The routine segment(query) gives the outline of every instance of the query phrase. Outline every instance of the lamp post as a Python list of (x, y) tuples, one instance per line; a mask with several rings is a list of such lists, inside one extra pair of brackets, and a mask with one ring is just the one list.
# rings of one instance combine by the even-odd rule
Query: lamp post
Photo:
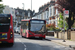
[[(63, 37), (63, 42), (67, 42), (65, 40), (65, 19), (64, 12), (63, 15), (63, 26), (64, 30)], [(63, 12), (65, 11), (65, 8), (63, 8)]]
[(32, 0), (31, 1), (31, 11), (32, 9)]
[(24, 3), (22, 3), (23, 5), (23, 11), (24, 9)]
[[(32, 0), (31, 1), (31, 12), (32, 10)], [(32, 20), (32, 16), (30, 14), (31, 18)]]
[[(23, 11), (24, 9), (24, 3), (22, 3), (23, 5)], [(23, 20), (24, 18), (24, 11), (23, 13)]]

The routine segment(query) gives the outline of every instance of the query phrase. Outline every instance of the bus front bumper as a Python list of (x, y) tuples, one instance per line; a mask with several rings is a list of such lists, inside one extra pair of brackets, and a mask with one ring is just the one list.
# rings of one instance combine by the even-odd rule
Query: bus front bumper
[(29, 35), (29, 38), (44, 38), (45, 40), (45, 35), (39, 34), (41, 35)]
[(12, 39), (8, 40), (10, 39), (6, 39), (0, 40), (0, 44), (3, 43), (14, 43), (13, 39), (12, 41), (13, 37)]

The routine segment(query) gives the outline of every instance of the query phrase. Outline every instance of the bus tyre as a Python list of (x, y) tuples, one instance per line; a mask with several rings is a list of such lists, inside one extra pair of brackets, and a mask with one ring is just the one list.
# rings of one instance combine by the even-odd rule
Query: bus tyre
[(14, 43), (9, 43), (9, 46), (12, 47)]
[(25, 33), (25, 39), (26, 37), (26, 31)]
[(24, 36), (21, 37), (24, 38)]
[(27, 36), (27, 32), (25, 35), (25, 36), (28, 40), (29, 38)]
[(45, 38), (40, 38), (42, 40)]

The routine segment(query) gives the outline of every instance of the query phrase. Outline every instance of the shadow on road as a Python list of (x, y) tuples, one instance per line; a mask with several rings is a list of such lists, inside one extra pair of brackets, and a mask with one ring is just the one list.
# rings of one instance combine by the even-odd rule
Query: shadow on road
[(15, 42), (13, 46), (11, 46), (8, 44), (0, 44), (0, 50), (24, 50), (24, 45), (20, 42)]
[(29, 40), (43, 40), (52, 41), (48, 39), (44, 39), (36, 38), (29, 38)]
[(8, 44), (0, 44), (0, 48), (7, 48), (12, 47)]

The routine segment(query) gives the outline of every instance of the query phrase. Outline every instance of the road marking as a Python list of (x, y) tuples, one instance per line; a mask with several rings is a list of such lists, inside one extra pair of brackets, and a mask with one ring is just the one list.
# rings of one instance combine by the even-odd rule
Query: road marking
[(24, 46), (25, 47), (24, 50), (26, 50), (27, 49), (25, 44), (20, 40), (18, 39)]
[(23, 49), (26, 50), (26, 48)]

